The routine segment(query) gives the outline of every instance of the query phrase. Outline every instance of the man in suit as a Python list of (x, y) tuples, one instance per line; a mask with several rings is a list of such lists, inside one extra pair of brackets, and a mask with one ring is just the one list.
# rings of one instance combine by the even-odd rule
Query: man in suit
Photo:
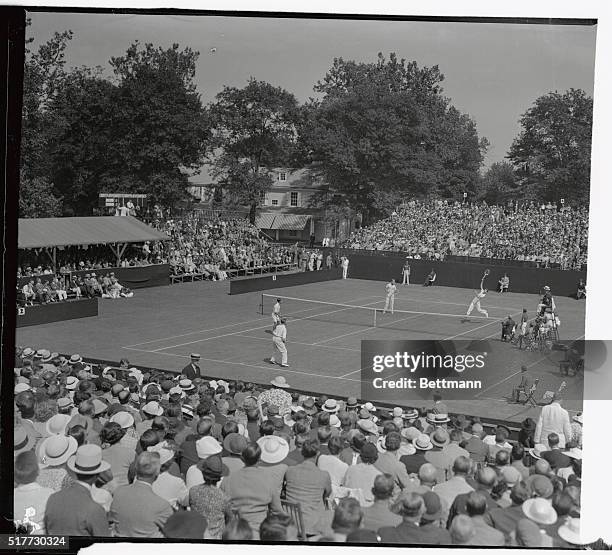
[(390, 508), (390, 502), (393, 495), (395, 483), (393, 476), (387, 473), (379, 475), (375, 478), (372, 490), (374, 497), (374, 503), (370, 506), (363, 509), (363, 515), (362, 527), (371, 530), (377, 530), (382, 527), (395, 527), (402, 523), (402, 517), (392, 512)]
[(305, 531), (307, 535), (314, 535), (322, 530), (319, 521), (325, 510), (324, 501), (331, 493), (331, 480), (328, 472), (320, 470), (316, 465), (316, 460), (319, 453), (319, 441), (308, 439), (303, 443), (301, 451), (305, 461), (288, 468), (285, 474), (286, 488), (286, 500), (293, 503), (300, 503), (303, 517)]
[(400, 495), (392, 510), (402, 517), (403, 522), (397, 526), (393, 527), (382, 527), (377, 531), (383, 543), (413, 544), (441, 544), (445, 542), (446, 533), (442, 528), (424, 527), (419, 526), (422, 517), (426, 510), (425, 504), (422, 496), (413, 492), (405, 492)]
[(548, 443), (550, 450), (541, 453), (541, 458), (549, 462), (551, 469), (555, 471), (559, 469), (571, 466), (571, 458), (562, 452), (559, 446), (559, 437), (557, 433), (552, 433), (548, 435)]
[(559, 448), (564, 449), (566, 442), (570, 440), (572, 436), (570, 421), (568, 412), (561, 407), (561, 400), (556, 394), (551, 404), (543, 407), (537, 422), (534, 438), (536, 444), (540, 443), (548, 446), (548, 435), (554, 432), (559, 436)]
[(182, 369), (181, 374), (185, 375), (188, 379), (193, 380), (196, 378), (201, 376), (201, 370), (199, 364), (200, 359), (200, 355), (196, 353), (192, 353), (190, 356), (190, 362), (187, 366)]
[(109, 519), (114, 525), (115, 535), (121, 537), (133, 537), (160, 538), (164, 537), (162, 531), (167, 520), (173, 513), (171, 505), (164, 499), (153, 492), (152, 485), (160, 473), (160, 455), (156, 452), (144, 451), (136, 458), (136, 478), (132, 484), (119, 487), (114, 493), (114, 498), (110, 508)]
[(398, 453), (401, 445), (401, 436), (399, 432), (389, 432), (385, 438), (385, 451), (379, 454), (378, 458), (374, 465), (382, 472), (391, 475), (394, 481), (396, 493), (405, 488), (411, 482), (407, 472), (406, 467), (400, 460)]
[(474, 491), (467, 494), (466, 503), (466, 510), (472, 521), (476, 533), (468, 545), (491, 546), (503, 546), (505, 543), (505, 537), (502, 532), (494, 528), (485, 522), (484, 516), (487, 511), (487, 500), (484, 494), (479, 491)]
[(104, 508), (92, 499), (92, 487), (98, 479), (100, 474), (109, 470), (111, 465), (102, 460), (102, 450), (98, 445), (86, 444), (78, 448), (77, 452), (68, 459), (67, 464), (68, 468), (74, 472), (76, 479), (70, 486), (51, 495), (47, 502), (45, 517), (45, 529), (47, 534), (54, 535), (63, 535), (101, 537), (110, 536), (110, 531)]
[(470, 458), (475, 462), (479, 462), (481, 463), (485, 461), (489, 450), (488, 445), (483, 442), (484, 430), (480, 423), (474, 423), (471, 428), (472, 435), (463, 446), (470, 455)]
[[(497, 475), (494, 469), (490, 467), (484, 467), (477, 471), (476, 476), (477, 486), (476, 490), (483, 495), (486, 505), (489, 511), (500, 506), (497, 503), (491, 496), (491, 491), (497, 480)], [(459, 514), (468, 514), (467, 505), (468, 497), (472, 492), (457, 495), (450, 509), (446, 527), (449, 527), (455, 517)]]

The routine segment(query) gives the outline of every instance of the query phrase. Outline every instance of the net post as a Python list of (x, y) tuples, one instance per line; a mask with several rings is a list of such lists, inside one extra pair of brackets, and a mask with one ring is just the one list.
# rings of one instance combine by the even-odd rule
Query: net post
[(373, 327), (377, 327), (377, 310), (375, 307), (373, 310)]
[(262, 317), (264, 314), (264, 293), (262, 293), (261, 296), (261, 303), (260, 305)]

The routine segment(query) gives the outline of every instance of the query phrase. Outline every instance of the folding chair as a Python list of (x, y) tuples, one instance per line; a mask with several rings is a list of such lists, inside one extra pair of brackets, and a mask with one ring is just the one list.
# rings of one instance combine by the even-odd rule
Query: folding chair
[(291, 516), (296, 526), (298, 534), (298, 538), (303, 541), (307, 541), (307, 538), (304, 525), (302, 512), (300, 503), (295, 503), (291, 502), (281, 499), (281, 505), (284, 511)]
[[(535, 399), (535, 394), (539, 381), (538, 377), (534, 382), (530, 389), (526, 392), (522, 392), (526, 397), (524, 402), (523, 400), (523, 405), (525, 405), (529, 402), (533, 407), (537, 406), (537, 403)], [(519, 400), (520, 398), (520, 392), (519, 393)]]

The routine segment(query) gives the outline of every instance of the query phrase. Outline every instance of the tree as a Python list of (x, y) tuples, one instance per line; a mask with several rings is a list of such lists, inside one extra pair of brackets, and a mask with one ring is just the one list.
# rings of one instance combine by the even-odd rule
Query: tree
[(24, 218), (61, 217), (62, 209), (62, 201), (55, 196), (52, 185), (42, 177), (28, 177), (22, 173), (20, 180), (19, 209), (19, 217)]
[(518, 181), (512, 164), (506, 161), (493, 163), (487, 170), (482, 178), (481, 189), (479, 197), (490, 205), (505, 205), (510, 200), (514, 201), (524, 197), (524, 192)]
[(522, 130), (512, 144), (507, 156), (514, 165), (523, 187), (536, 199), (555, 202), (564, 197), (567, 202), (588, 205), (589, 199), (591, 142), (593, 101), (585, 92), (579, 89), (571, 89), (563, 93), (552, 92), (536, 99), (533, 106), (524, 113), (520, 120)]
[(308, 146), (314, 168), (328, 184), (327, 197), (338, 197), (337, 193), (350, 199), (350, 203), (363, 213), (365, 220), (384, 214), (380, 202), (381, 197), (399, 198), (433, 196), (455, 197), (464, 191), (475, 191), (478, 180), (478, 172), (487, 143), (479, 139), (474, 121), (454, 108), (442, 94), (441, 84), (443, 77), (438, 68), (419, 68), (416, 63), (398, 59), (393, 53), (388, 60), (380, 53), (377, 62), (368, 64), (337, 59), (324, 79), (315, 86), (315, 92), (324, 94), (321, 100), (312, 100), (308, 107), (308, 119), (301, 132), (302, 139)]
[(286, 167), (292, 165), (298, 149), (297, 130), (301, 115), (295, 96), (279, 87), (251, 78), (243, 89), (226, 86), (216, 97), (216, 101), (209, 108), (212, 136), (212, 153), (210, 157), (213, 174), (237, 203), (247, 204), (250, 208), (250, 221), (254, 224), (257, 208), (265, 192), (269, 190), (273, 182), (272, 169), (281, 166)]

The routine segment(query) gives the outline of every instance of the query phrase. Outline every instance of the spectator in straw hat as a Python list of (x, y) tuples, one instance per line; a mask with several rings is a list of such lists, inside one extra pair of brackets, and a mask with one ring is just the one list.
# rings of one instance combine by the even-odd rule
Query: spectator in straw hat
[(66, 487), (71, 483), (72, 479), (68, 472), (66, 464), (68, 460), (77, 450), (78, 445), (74, 438), (63, 435), (54, 435), (46, 438), (42, 441), (38, 448), (38, 457), (40, 466), (40, 470), (38, 481), (42, 486), (58, 491)]
[(257, 465), (260, 461), (262, 450), (258, 444), (250, 444), (243, 452), (242, 456), (245, 464), (244, 468), (234, 472), (222, 481), (221, 488), (228, 496), (236, 507), (240, 507), (240, 514), (250, 525), (255, 539), (259, 538), (259, 526), (266, 517), (269, 509), (276, 512), (283, 512), (280, 502), (280, 489), (276, 480), (272, 479), (270, 474)]
[(558, 530), (559, 536), (573, 548), (583, 545), (580, 535), (580, 518), (568, 518), (565, 523), (560, 526)]
[(43, 487), (37, 482), (39, 467), (35, 453), (31, 450), (20, 453), (15, 459), (14, 468), (14, 479), (15, 485), (13, 501), (13, 518), (16, 522), (23, 522), (29, 520), (32, 524), (33, 530), (40, 534), (45, 534), (44, 523), (45, 512), (48, 499), (54, 492), (51, 488)]
[(215, 455), (220, 455), (222, 452), (222, 446), (216, 439), (210, 436), (205, 436), (196, 441), (196, 450), (198, 457), (198, 463), (189, 467), (185, 475), (186, 486), (189, 489), (195, 485), (203, 483), (203, 476), (200, 468), (201, 466), (201, 461), (205, 460), (209, 457)]
[(192, 353), (190, 356), (190, 363), (182, 369), (181, 374), (187, 378), (191, 380), (201, 376), (201, 369), (199, 365), (200, 358), (200, 354), (196, 353)]
[(378, 456), (378, 451), (375, 445), (369, 442), (366, 442), (361, 448), (359, 462), (353, 465), (348, 468), (342, 485), (349, 488), (362, 490), (364, 502), (364, 506), (370, 506), (374, 501), (372, 490), (375, 478), (383, 473), (375, 467)]
[(557, 520), (557, 514), (551, 503), (545, 499), (541, 498), (533, 498), (525, 501), (522, 506), (522, 510), (527, 518), (539, 526), (542, 539), (542, 547), (553, 547), (554, 544), (553, 539), (546, 531), (546, 527), (553, 525)]
[(402, 517), (391, 511), (390, 506), (395, 487), (395, 482), (392, 475), (388, 474), (380, 474), (375, 478), (372, 490), (374, 500), (372, 505), (363, 509), (363, 519), (362, 526), (367, 529), (376, 530), (385, 526), (390, 527), (394, 527), (398, 525), (402, 522)]
[(237, 432), (226, 434), (223, 441), (224, 455), (222, 459), (224, 464), (229, 468), (230, 472), (244, 468), (244, 463), (241, 457), (243, 451), (248, 445), (247, 439), (241, 434)]
[(319, 453), (319, 445), (317, 440), (306, 440), (302, 446), (303, 462), (287, 468), (285, 476), (286, 499), (290, 502), (297, 503), (301, 505), (305, 531), (307, 535), (315, 535), (320, 532), (321, 526), (320, 519), (325, 509), (324, 503), (331, 494), (332, 490), (330, 474), (319, 469), (316, 464), (316, 460)]
[(46, 534), (55, 535), (86, 536), (98, 537), (111, 536), (105, 510), (92, 497), (92, 489), (101, 474), (111, 467), (103, 460), (100, 447), (96, 445), (82, 445), (69, 459), (67, 463), (68, 468), (74, 473), (75, 479), (70, 486), (50, 496), (47, 503), (45, 518)]
[[(270, 483), (277, 483), (279, 490), (282, 486), (284, 477), (288, 467), (287, 458), (289, 451), (289, 445), (288, 440), (280, 436), (274, 435), (274, 429), (272, 425), (272, 434), (268, 435), (264, 434), (256, 441), (261, 449), (261, 455), (259, 465), (261, 471), (267, 475)], [(262, 425), (262, 431), (265, 427), (264, 424), (272, 424), (265, 421)]]
[(421, 466), (427, 462), (428, 462), (425, 456), (427, 452), (433, 448), (430, 437), (426, 434), (420, 434), (417, 438), (413, 440), (413, 445), (417, 451), (413, 454), (400, 457), (400, 461), (405, 465), (408, 474), (417, 474)]
[(162, 531), (166, 522), (173, 512), (171, 505), (153, 491), (152, 485), (160, 474), (160, 457), (158, 452), (142, 452), (136, 460), (136, 478), (132, 484), (119, 487), (114, 493), (109, 518), (114, 526), (115, 536), (124, 537), (159, 538), (163, 537)]

